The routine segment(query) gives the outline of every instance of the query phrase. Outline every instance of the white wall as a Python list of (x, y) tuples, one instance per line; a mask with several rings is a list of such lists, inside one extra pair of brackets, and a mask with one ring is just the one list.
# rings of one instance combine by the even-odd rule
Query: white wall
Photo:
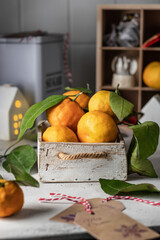
[(96, 10), (98, 4), (135, 4), (155, 4), (160, 3), (160, 0), (88, 0), (0, 0), (0, 33), (11, 33), (21, 31), (39, 30), (44, 30), (49, 32), (58, 33), (64, 33), (69, 32), (71, 36), (70, 45), (70, 62), (74, 81), (73, 86), (81, 86), (85, 87), (88, 82), (94, 91), (95, 81), (95, 67), (96, 57), (95, 53), (96, 41), (96, 16), (97, 12)]

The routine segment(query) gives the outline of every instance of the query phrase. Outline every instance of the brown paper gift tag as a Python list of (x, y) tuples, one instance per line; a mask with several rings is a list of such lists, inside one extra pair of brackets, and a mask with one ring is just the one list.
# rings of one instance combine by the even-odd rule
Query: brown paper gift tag
[(86, 229), (88, 233), (89, 233), (94, 237), (97, 239), (104, 240), (117, 240), (126, 239), (130, 240), (141, 239), (139, 240), (146, 239), (151, 239), (156, 238), (160, 235), (159, 234), (146, 227), (138, 222), (119, 211), (115, 209), (103, 208), (103, 209), (95, 208), (97, 209), (93, 209), (93, 210), (95, 214), (93, 215), (86, 212), (78, 212), (75, 218), (74, 223)]
[(113, 200), (107, 202), (103, 202), (103, 199), (101, 198), (95, 198), (91, 199), (88, 199), (88, 200), (92, 207), (92, 209), (99, 208), (99, 209), (101, 208), (105, 208), (114, 209), (120, 212), (124, 210), (125, 208), (123, 204), (121, 202)]
[[(62, 222), (66, 222), (72, 224), (74, 224), (74, 219), (77, 213), (80, 212), (86, 212), (84, 211), (85, 207), (83, 205), (75, 203), (70, 207), (65, 210), (57, 215), (51, 218), (50, 220)], [(120, 211), (124, 210), (124, 206), (121, 202), (115, 201), (103, 202), (103, 198), (94, 198), (92, 199), (88, 199), (88, 200), (92, 207), (92, 209), (98, 208), (101, 209), (105, 208), (108, 209), (115, 209), (116, 211)]]

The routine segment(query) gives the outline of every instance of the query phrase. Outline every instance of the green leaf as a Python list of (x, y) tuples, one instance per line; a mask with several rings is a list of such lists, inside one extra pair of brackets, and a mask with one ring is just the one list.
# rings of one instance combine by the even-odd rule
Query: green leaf
[(153, 154), (156, 150), (158, 145), (159, 135), (159, 127), (157, 123), (151, 121), (147, 121), (139, 125), (135, 125), (130, 127), (133, 131), (133, 133), (135, 137), (138, 144), (138, 151), (139, 159), (143, 159), (147, 158)]
[(109, 97), (111, 107), (113, 111), (116, 115), (119, 120), (121, 121), (128, 116), (133, 112), (134, 105), (114, 92), (110, 92), (110, 99)]
[(133, 193), (138, 192), (160, 192), (154, 185), (146, 183), (138, 184), (131, 184), (123, 181), (117, 180), (99, 179), (99, 181), (101, 185), (102, 190), (106, 193), (112, 195), (114, 195), (131, 192)]
[(44, 100), (33, 105), (27, 110), (22, 120), (22, 122), (20, 128), (20, 133), (18, 137), (18, 140), (20, 140), (24, 134), (27, 129), (32, 127), (37, 117), (47, 109), (59, 103), (67, 97), (67, 96), (58, 95), (54, 95), (49, 97)]
[(76, 88), (66, 87), (65, 90), (69, 91), (74, 90), (78, 90), (84, 93), (89, 94), (93, 92), (88, 88), (87, 89), (85, 88), (80, 87)]
[(31, 176), (30, 175), (30, 171), (35, 163), (37, 159), (37, 157), (36, 153), (33, 148), (29, 145), (22, 145), (24, 146), (20, 146), (11, 151), (11, 152), (7, 157), (6, 161), (3, 162), (3, 168), (7, 171), (12, 173), (17, 181), (20, 182), (25, 185), (33, 186), (38, 187), (39, 185), (39, 183)]
[(130, 160), (131, 158), (136, 145), (136, 140), (134, 136), (133, 134), (133, 136), (130, 143), (127, 154), (127, 156), (128, 166), (130, 164)]
[(131, 185), (129, 183), (117, 180), (115, 180), (101, 179), (100, 177), (99, 181), (101, 185), (101, 187), (105, 193), (112, 195), (114, 195), (118, 193), (119, 193), (120, 190), (129, 186)]
[(11, 171), (10, 170), (9, 168), (10, 164), (15, 164), (20, 161), (20, 163), (22, 163), (27, 173), (30, 173), (30, 171), (35, 163), (37, 159), (37, 156), (35, 150), (29, 145), (23, 145), (16, 148), (8, 155), (7, 160), (3, 163), (5, 163), (5, 167), (7, 171)]
[(21, 167), (20, 168), (20, 164), (18, 165), (14, 165), (16, 166), (12, 165), (11, 167), (11, 171), (14, 175), (17, 182), (26, 186), (39, 187), (39, 184), (37, 180), (35, 179), (29, 174)]
[(129, 169), (129, 173), (133, 173), (134, 172), (144, 176), (152, 177), (153, 178), (157, 177), (157, 175), (152, 164), (147, 158), (153, 154), (155, 152), (158, 145), (159, 133), (159, 126), (154, 122), (149, 121), (139, 125), (135, 125), (130, 127), (133, 131), (133, 137), (128, 150), (127, 156)]
[(0, 179), (3, 179), (2, 175), (0, 175)]
[(139, 159), (138, 150), (137, 142), (135, 146), (135, 147), (131, 156), (129, 164), (129, 173), (134, 173), (134, 172), (144, 176), (146, 176), (154, 178), (158, 177), (155, 171), (151, 162), (147, 159)]
[(36, 129), (38, 128), (34, 127), (36, 128), (32, 128), (29, 132), (28, 130), (23, 136), (22, 139), (26, 139), (34, 142), (37, 142), (37, 134)]

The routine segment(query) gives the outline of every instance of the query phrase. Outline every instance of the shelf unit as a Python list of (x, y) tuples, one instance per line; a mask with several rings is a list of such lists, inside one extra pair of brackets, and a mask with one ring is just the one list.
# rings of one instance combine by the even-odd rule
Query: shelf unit
[[(144, 85), (142, 78), (144, 67), (149, 63), (153, 61), (160, 61), (160, 47), (156, 47), (142, 48), (143, 44), (147, 39), (160, 32), (160, 5), (98, 5), (97, 26), (97, 47), (96, 60), (96, 92), (103, 89), (108, 90), (115, 90), (112, 86), (112, 77), (111, 62), (114, 57), (120, 54), (123, 54), (137, 59), (138, 63), (138, 69), (135, 75), (135, 81), (136, 83), (134, 87), (126, 88), (120, 88), (120, 91), (123, 97), (124, 97), (133, 103), (136, 111), (141, 111), (142, 108), (154, 94), (160, 93), (160, 90), (152, 89)], [(111, 32), (111, 24), (118, 24), (123, 18), (126, 13), (138, 13), (140, 17), (140, 38), (138, 47), (121, 47), (115, 46), (116, 47), (103, 46), (103, 36), (106, 34)]]

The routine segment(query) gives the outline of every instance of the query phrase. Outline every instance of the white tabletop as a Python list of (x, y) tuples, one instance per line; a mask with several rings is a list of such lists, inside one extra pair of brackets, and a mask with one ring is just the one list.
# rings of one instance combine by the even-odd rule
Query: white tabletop
[[(24, 206), (20, 212), (10, 217), (0, 219), (0, 239), (17, 239), (38, 237), (47, 236), (56, 236), (70, 234), (80, 234), (85, 232), (85, 230), (78, 226), (65, 223), (50, 221), (50, 218), (54, 216), (66, 208), (68, 208), (73, 203), (65, 201), (59, 201), (52, 203), (39, 203), (38, 200), (40, 197), (44, 197), (48, 198), (50, 192), (58, 192), (74, 196), (80, 196), (86, 198), (106, 198), (107, 196), (102, 190), (99, 183), (93, 183), (41, 183), (40, 188), (26, 187), (22, 187), (24, 192), (25, 200)], [(138, 221), (143, 224), (147, 226), (155, 226), (160, 225), (160, 207), (134, 201), (128, 200), (121, 200), (125, 207), (124, 213)], [(155, 154), (150, 158), (153, 163), (159, 178), (151, 178), (141, 177), (136, 174), (128, 176), (128, 182), (136, 184), (139, 183), (150, 183), (155, 185), (160, 190), (160, 144), (159, 147)], [(152, 200), (156, 201), (160, 201), (160, 195), (147, 193), (145, 197), (143, 196), (144, 199)], [(3, 152), (3, 148), (10, 144), (9, 142), (0, 142), (0, 154)], [(9, 176), (0, 166), (0, 173), (5, 179)], [(32, 173), (35, 178), (38, 179), (37, 169), (34, 169), (33, 173)], [(129, 138), (125, 138), (126, 142)]]

